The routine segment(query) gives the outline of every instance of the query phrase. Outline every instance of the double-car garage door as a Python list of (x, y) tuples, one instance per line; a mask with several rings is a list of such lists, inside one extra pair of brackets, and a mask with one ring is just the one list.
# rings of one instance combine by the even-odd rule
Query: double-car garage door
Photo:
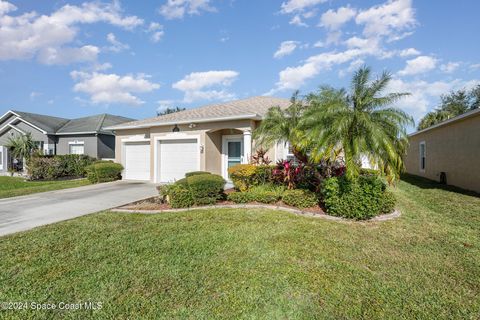
[[(197, 139), (180, 139), (176, 140), (160, 140), (156, 141), (157, 145), (157, 157), (153, 158), (157, 161), (154, 165), (156, 164), (157, 182), (170, 182), (181, 179), (187, 172), (199, 170), (199, 152)], [(150, 180), (150, 143), (145, 143), (140, 143), (125, 144), (125, 179), (134, 180)]]

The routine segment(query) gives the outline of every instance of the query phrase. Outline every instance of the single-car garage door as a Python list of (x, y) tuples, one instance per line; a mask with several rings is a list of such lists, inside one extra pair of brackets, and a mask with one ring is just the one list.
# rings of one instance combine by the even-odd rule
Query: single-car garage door
[(159, 150), (159, 180), (161, 182), (172, 182), (184, 178), (185, 173), (199, 170), (199, 153), (197, 141), (196, 139), (184, 139), (180, 140), (159, 140), (160, 147)]
[(125, 144), (125, 179), (130, 180), (150, 180), (150, 142), (135, 142)]

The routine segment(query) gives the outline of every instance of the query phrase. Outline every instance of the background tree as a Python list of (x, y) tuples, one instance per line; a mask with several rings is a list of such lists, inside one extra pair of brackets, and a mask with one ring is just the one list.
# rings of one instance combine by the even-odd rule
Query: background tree
[(186, 110), (186, 108), (184, 108), (176, 106), (172, 108), (168, 107), (165, 109), (158, 111), (157, 109), (157, 116), (160, 116), (164, 115), (178, 112)]
[(387, 175), (390, 183), (397, 179), (404, 168), (403, 157), (408, 143), (406, 127), (413, 124), (413, 118), (404, 112), (388, 106), (409, 93), (391, 93), (384, 95), (381, 95), (391, 79), (391, 75), (385, 71), (379, 78), (372, 81), (370, 67), (361, 67), (353, 76), (349, 93), (344, 89), (336, 89), (329, 87), (321, 87), (319, 91), (306, 97), (309, 108), (305, 111), (301, 125), (301, 131), (305, 132), (305, 138), (312, 143), (311, 156), (316, 162), (331, 156), (331, 151), (341, 147), (348, 177), (353, 178), (358, 175), (361, 164), (362, 156), (366, 156), (372, 165), (376, 166)]
[(441, 101), (438, 107), (424, 116), (420, 121), (418, 126), (418, 130), (424, 129), (444, 121), (462, 114), (466, 112), (480, 107), (480, 85), (477, 86), (468, 91), (464, 89), (457, 90), (441, 96)]
[(291, 105), (287, 108), (283, 110), (279, 107), (273, 107), (269, 109), (265, 117), (257, 129), (254, 131), (253, 136), (258, 146), (269, 148), (273, 146), (280, 141), (289, 142), (294, 155), (299, 161), (308, 162), (306, 143), (300, 143), (302, 133), (299, 129), (300, 121), (305, 108), (305, 104), (299, 97), (298, 91), (293, 94), (291, 101)]

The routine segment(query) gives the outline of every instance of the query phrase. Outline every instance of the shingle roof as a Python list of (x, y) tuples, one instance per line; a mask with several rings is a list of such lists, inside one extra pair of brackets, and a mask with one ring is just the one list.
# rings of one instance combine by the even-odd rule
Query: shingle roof
[(65, 125), (58, 129), (56, 133), (61, 134), (79, 133), (94, 132), (98, 133), (101, 132), (108, 132), (103, 128), (114, 125), (134, 120), (133, 119), (124, 117), (107, 114), (100, 114), (92, 116), (80, 118), (69, 120)]
[(68, 119), (57, 117), (43, 115), (25, 112), (12, 110), (12, 111), (26, 121), (32, 124), (49, 133), (53, 133), (57, 131), (61, 127), (71, 120)]
[(175, 123), (182, 123), (208, 120), (213, 121), (227, 118), (242, 117), (255, 119), (256, 118), (262, 118), (271, 107), (278, 106), (281, 108), (286, 108), (291, 104), (289, 99), (262, 96), (258, 96), (245, 99), (226, 102), (204, 106), (197, 108), (146, 119), (124, 123), (120, 125), (111, 127), (108, 129), (115, 129), (140, 127), (157, 126), (165, 125)]
[(12, 112), (16, 114), (26, 121), (39, 128), (47, 132), (47, 134), (58, 134), (91, 133), (110, 133), (112, 132), (104, 129), (106, 127), (133, 121), (134, 119), (108, 114), (102, 114), (86, 117), (74, 119), (68, 119), (19, 111), (12, 110)]

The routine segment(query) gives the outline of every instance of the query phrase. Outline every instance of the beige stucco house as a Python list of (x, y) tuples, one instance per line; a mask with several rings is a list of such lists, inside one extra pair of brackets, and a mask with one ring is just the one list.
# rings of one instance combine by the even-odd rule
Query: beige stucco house
[[(116, 146), (115, 161), (124, 165), (123, 178), (129, 180), (148, 180), (155, 183), (171, 182), (183, 178), (186, 172), (201, 170), (221, 175), (227, 179), (227, 168), (240, 163), (247, 163), (255, 149), (252, 139), (252, 132), (258, 125), (270, 107), (277, 106), (285, 108), (290, 105), (290, 100), (270, 97), (253, 97), (251, 98), (210, 105), (138, 121), (130, 122), (108, 128), (115, 131), (116, 137)], [(267, 153), (272, 161), (289, 157), (288, 145), (280, 142)]]
[(423, 130), (414, 133), (409, 136), (410, 145), (408, 151), (405, 161), (406, 167), (406, 171), (411, 174), (425, 177), (433, 180), (440, 181), (442, 173), (446, 178), (446, 184), (457, 186), (468, 190), (472, 190), (480, 193), (480, 109), (476, 109)]

